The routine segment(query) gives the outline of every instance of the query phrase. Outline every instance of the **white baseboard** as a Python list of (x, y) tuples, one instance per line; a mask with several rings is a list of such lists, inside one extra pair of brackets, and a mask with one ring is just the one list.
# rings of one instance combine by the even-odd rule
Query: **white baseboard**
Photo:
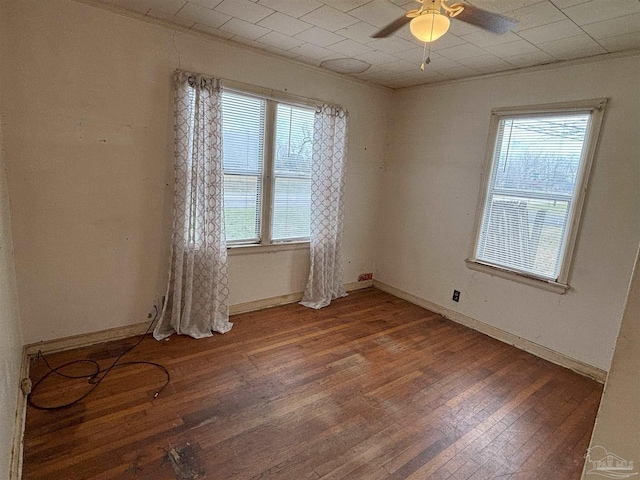
[[(26, 417), (27, 397), (23, 392), (21, 388), (18, 388), (18, 395), (14, 425), (14, 430), (12, 440), (12, 447), (9, 480), (20, 480), (22, 477), (23, 458), (24, 436)], [(29, 357), (25, 347), (22, 352), (20, 375), (20, 380), (29, 378), (29, 370), (30, 366)]]
[[(230, 306), (230, 315), (234, 315), (287, 304), (299, 302), (303, 296), (303, 292), (299, 292), (245, 303), (243, 303)], [(345, 290), (348, 292), (370, 287), (374, 284), (372, 280), (361, 282), (354, 282), (345, 284)]]
[(134, 324), (122, 326), (104, 330), (71, 336), (51, 340), (47, 340), (31, 344), (25, 346), (25, 350), (28, 356), (33, 357), (40, 351), (44, 354), (48, 354), (93, 345), (99, 343), (127, 338), (144, 333), (149, 326), (149, 322), (143, 322)]
[[(48, 354), (88, 346), (109, 341), (113, 341), (140, 335), (148, 329), (149, 321), (83, 334), (39, 342), (25, 346), (26, 355), (33, 356), (40, 352)], [(230, 305), (230, 316), (291, 303), (299, 302), (303, 296), (303, 291), (244, 303)], [(345, 284), (345, 290), (349, 292), (373, 286), (373, 280), (361, 282), (354, 282)]]
[(448, 319), (480, 332), (498, 340), (511, 345), (553, 363), (570, 369), (582, 375), (592, 378), (600, 383), (605, 383), (607, 372), (596, 367), (590, 365), (508, 332), (424, 299), (380, 281), (373, 279), (373, 286), (381, 290), (438, 314)]

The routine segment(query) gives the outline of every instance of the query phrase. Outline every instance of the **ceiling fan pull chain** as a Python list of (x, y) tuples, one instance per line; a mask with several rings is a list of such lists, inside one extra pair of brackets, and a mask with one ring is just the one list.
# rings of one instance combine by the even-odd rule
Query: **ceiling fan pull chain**
[(429, 64), (431, 60), (430, 59), (430, 53), (431, 47), (429, 47), (429, 56), (427, 56), (426, 50), (427, 46), (427, 42), (425, 42), (424, 45), (423, 52), (422, 61), (420, 69), (423, 71), (425, 70), (425, 64)]
[[(431, 63), (430, 55), (431, 51), (431, 42), (425, 42), (423, 50), (423, 60), (420, 68), (422, 72), (423, 71), (425, 70), (425, 64), (428, 64), (427, 65)], [(433, 36), (434, 18), (432, 18), (431, 31), (431, 37)], [(429, 43), (429, 53), (426, 57), (426, 51), (427, 43)]]

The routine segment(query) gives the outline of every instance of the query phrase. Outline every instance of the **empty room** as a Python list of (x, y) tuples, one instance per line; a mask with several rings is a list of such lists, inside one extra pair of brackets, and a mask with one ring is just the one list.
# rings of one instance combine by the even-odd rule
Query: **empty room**
[(0, 0), (0, 479), (327, 480), (526, 479), (559, 480), (637, 477), (640, 467), (640, 0), (267, 0)]

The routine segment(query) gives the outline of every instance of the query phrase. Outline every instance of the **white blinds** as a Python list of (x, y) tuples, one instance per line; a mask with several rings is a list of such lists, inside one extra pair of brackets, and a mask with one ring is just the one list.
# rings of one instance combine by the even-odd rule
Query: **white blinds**
[(287, 239), (309, 238), (310, 233), (310, 221), (311, 163), (313, 136), (314, 113), (312, 109), (302, 108), (278, 103), (277, 108), (274, 153), (274, 178), (272, 232), (272, 239), (276, 241)]
[(262, 99), (230, 92), (222, 92), (224, 188), (224, 205), (226, 236), (229, 243), (256, 242), (260, 240), (261, 220), (263, 158), (266, 102)]
[(584, 156), (583, 149), (590, 119), (590, 112), (551, 114), (522, 117), (504, 117), (500, 120), (493, 157), (492, 168), (476, 253), (476, 259), (482, 262), (551, 280), (558, 279), (568, 231), (571, 222), (572, 208)]

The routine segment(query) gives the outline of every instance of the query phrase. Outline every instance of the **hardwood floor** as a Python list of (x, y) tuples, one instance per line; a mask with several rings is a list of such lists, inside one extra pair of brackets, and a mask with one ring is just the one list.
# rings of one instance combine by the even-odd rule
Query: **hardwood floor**
[[(371, 480), (394, 479), (579, 479), (602, 389), (599, 384), (371, 287), (334, 302), (330, 307), (317, 311), (294, 304), (232, 317), (235, 325), (230, 333), (200, 340), (174, 336), (160, 343), (149, 337), (123, 359), (161, 362), (171, 373), (171, 384), (154, 400), (154, 395), (164, 378), (161, 371), (148, 365), (114, 370), (100, 386), (80, 404), (57, 412), (28, 409), (25, 439), (24, 479), (245, 479), (250, 480), (359, 479)], [(49, 356), (52, 367), (86, 356), (105, 366), (136, 340), (129, 339)], [(55, 378), (45, 381), (36, 401), (57, 404), (91, 387), (84, 381)], [(38, 380), (46, 370), (41, 358), (31, 364), (32, 380)]]

